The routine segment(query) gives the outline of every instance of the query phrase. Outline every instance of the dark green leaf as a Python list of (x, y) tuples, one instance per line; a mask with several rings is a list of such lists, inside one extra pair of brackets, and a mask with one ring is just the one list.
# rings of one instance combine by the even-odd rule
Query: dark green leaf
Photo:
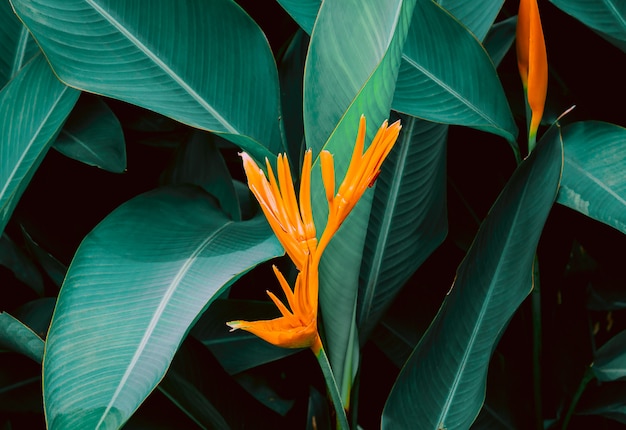
[(79, 99), (76, 107), (69, 116), (54, 144), (53, 148), (65, 155), (89, 165), (95, 166), (111, 172), (120, 173), (126, 169), (126, 156), (124, 136), (120, 123), (111, 110), (100, 98), (84, 93)]
[(30, 329), (17, 319), (5, 312), (0, 312), (0, 346), (25, 355), (39, 363), (42, 361), (44, 346), (44, 341)]
[(46, 413), (50, 427), (59, 429), (82, 427), (119, 428), (132, 414), (163, 377), (176, 350), (194, 321), (219, 292), (257, 264), (284, 252), (263, 217), (241, 222), (233, 222), (211, 204), (205, 193), (197, 188), (164, 188), (138, 197), (115, 210), (85, 238), (74, 258), (60, 294), (48, 337), (44, 363), (44, 396)]
[(385, 406), (382, 423), (383, 428), (448, 429), (468, 428), (474, 420), (483, 403), (488, 364), (497, 340), (513, 314), (532, 288), (532, 269), (537, 244), (545, 222), (556, 196), (562, 167), (562, 147), (559, 127), (553, 127), (543, 138), (537, 149), (521, 164), (503, 190), (480, 229), (470, 249), (458, 269), (456, 279), (436, 317), (400, 373)]
[(399, 139), (384, 165), (378, 179), (369, 223), (365, 250), (361, 267), (358, 316), (359, 328), (362, 343), (381, 317), (405, 282), (438, 245), (443, 241), (447, 231), (446, 196), (446, 152), (447, 126), (401, 115), (403, 128)]
[(80, 0), (69, 3), (63, 0), (13, 0), (12, 4), (20, 18), (33, 34), (61, 80), (76, 88), (118, 99), (150, 109), (192, 126), (220, 133), (249, 152), (259, 160), (278, 152), (282, 146), (279, 125), (278, 81), (276, 67), (267, 40), (257, 25), (235, 2), (228, 0), (170, 2), (106, 0)]
[(595, 2), (591, 2), (584, 0), (550, 0), (553, 4), (565, 12), (577, 19), (623, 51), (626, 52), (626, 3), (619, 0), (608, 0)]
[(50, 69), (44, 57), (40, 55), (20, 70), (17, 76), (0, 91), (0, 232), (3, 231), (18, 201), (75, 103), (80, 93), (59, 82)]
[(398, 79), (392, 106), (395, 110), (425, 119), (437, 122), (467, 126), (497, 134), (506, 138), (517, 154), (517, 145), (515, 141), (518, 131), (494, 66), (484, 49), (472, 34), (446, 11), (430, 0), (418, 0), (416, 5), (403, 54), (403, 60)]
[(562, 182), (557, 201), (564, 205), (626, 233), (626, 178), (623, 173), (626, 166), (626, 129), (612, 124), (595, 121), (586, 121), (572, 124), (563, 128), (563, 136), (565, 159)]

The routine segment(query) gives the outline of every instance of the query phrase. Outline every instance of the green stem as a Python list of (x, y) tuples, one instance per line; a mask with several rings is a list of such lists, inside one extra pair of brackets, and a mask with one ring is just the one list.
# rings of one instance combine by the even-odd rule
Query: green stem
[(326, 384), (328, 393), (329, 393), (335, 410), (338, 430), (349, 430), (349, 424), (347, 419), (346, 412), (344, 409), (338, 387), (327, 356), (323, 347), (322, 346), (315, 355), (322, 371)]
[(573, 414), (576, 406), (581, 396), (589, 382), (594, 379), (595, 376), (590, 365), (586, 370), (576, 392), (573, 397), (570, 403), (569, 407), (565, 416), (563, 422), (561, 429), (564, 430), (566, 429)]

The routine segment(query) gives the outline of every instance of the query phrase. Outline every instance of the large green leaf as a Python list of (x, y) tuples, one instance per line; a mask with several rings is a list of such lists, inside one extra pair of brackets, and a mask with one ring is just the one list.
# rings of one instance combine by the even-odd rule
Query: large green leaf
[(430, 254), (443, 240), (447, 231), (446, 200), (446, 143), (448, 127), (410, 117), (402, 116), (403, 129), (399, 139), (384, 165), (378, 180), (368, 227), (368, 233), (361, 272), (358, 317), (360, 336), (364, 340), (390, 304), (404, 283)]
[(543, 138), (540, 145), (517, 169), (495, 203), (479, 231), (469, 251), (458, 269), (456, 279), (436, 317), (400, 373), (385, 406), (382, 422), (383, 428), (442, 429), (467, 429), (475, 419), (484, 401), (486, 376), (491, 354), (506, 324), (533, 287), (532, 269), (536, 248), (543, 226), (555, 199), (562, 167), (562, 147), (558, 127), (553, 127)]
[(245, 222), (233, 222), (215, 208), (204, 192), (195, 188), (165, 188), (133, 199), (115, 210), (86, 237), (76, 253), (61, 291), (47, 340), (44, 362), (44, 403), (50, 429), (79, 428), (120, 428), (163, 377), (176, 350), (195, 319), (220, 291), (258, 263), (282, 254), (283, 250), (262, 215)]
[(101, 98), (84, 93), (79, 99), (76, 109), (73, 110), (52, 147), (65, 155), (89, 165), (96, 166), (105, 170), (118, 173), (125, 171), (126, 167), (126, 154), (124, 137), (121, 125), (112, 111)]
[(449, 12), (474, 34), (478, 40), (483, 40), (490, 29), (498, 14), (504, 2), (503, 0), (489, 0), (478, 2), (471, 0), (434, 0), (437, 3)]
[(549, 0), (556, 6), (568, 14), (577, 19), (623, 51), (626, 52), (626, 3), (620, 0), (607, 0), (590, 2), (585, 0)]
[(42, 360), (44, 348), (44, 343), (42, 339), (29, 328), (17, 319), (5, 312), (0, 312), (0, 347), (7, 348), (11, 350), (25, 355), (32, 359), (38, 363)]
[(311, 34), (322, 0), (277, 0), (278, 2), (290, 15), (306, 33)]
[(403, 55), (403, 60), (392, 105), (395, 110), (425, 119), (437, 122), (467, 126), (497, 134), (507, 139), (517, 153), (516, 137), (518, 130), (513, 118), (505, 95), (494, 66), (485, 50), (470, 31), (458, 22), (452, 15), (430, 0), (418, 0), (414, 12)]
[(33, 39), (29, 35), (28, 31), (16, 17), (10, 5), (8, 0), (0, 0), (0, 88), (2, 88), (8, 81), (14, 77), (24, 64), (34, 56), (39, 50)]
[(106, 0), (11, 0), (15, 10), (39, 43), (60, 79), (74, 87), (126, 101), (158, 112), (192, 126), (220, 133), (259, 159), (277, 153), (281, 147), (279, 124), (278, 81), (275, 63), (267, 41), (259, 27), (235, 2), (228, 0), (192, 0), (173, 2)]
[[(372, 139), (375, 131), (388, 116), (405, 38), (415, 1), (395, 1), (391, 2), (328, 0), (322, 4), (312, 34), (305, 68), (304, 85), (304, 122), (306, 145), (313, 149), (314, 157), (324, 148), (334, 155), (337, 179), (343, 179), (352, 154), (360, 116), (366, 114), (368, 125), (368, 140)], [(355, 208), (325, 252), (320, 268), (320, 305), (327, 349), (332, 367), (346, 403), (357, 367), (358, 359), (358, 344), (355, 322), (359, 270), (372, 196), (367, 192), (360, 204)], [(315, 222), (320, 235), (323, 229), (327, 215), (327, 206), (319, 168), (319, 159), (315, 158), (312, 184), (312, 194)]]
[(613, 337), (607, 342), (599, 348), (595, 355), (594, 362), (591, 368), (596, 378), (601, 381), (609, 381), (622, 380), (626, 379), (626, 350), (624, 346), (626, 342), (626, 331), (622, 331)]
[(0, 232), (2, 232), (18, 201), (78, 98), (79, 92), (72, 89), (59, 82), (50, 69), (44, 57), (40, 55), (23, 68), (0, 92)]
[(563, 178), (557, 201), (590, 217), (613, 227), (626, 234), (626, 178), (623, 173), (626, 168), (626, 129), (612, 124), (595, 121), (586, 121), (572, 124), (563, 129), (563, 136), (565, 159)]

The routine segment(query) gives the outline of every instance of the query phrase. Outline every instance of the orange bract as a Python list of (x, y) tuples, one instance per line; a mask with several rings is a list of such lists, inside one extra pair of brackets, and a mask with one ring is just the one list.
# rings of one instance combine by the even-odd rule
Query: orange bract
[(531, 112), (531, 119), (529, 127), (529, 137), (533, 142), (543, 114), (547, 90), (548, 74), (548, 69), (546, 49), (539, 12), (536, 0), (521, 0), (519, 8), (516, 38), (516, 46), (518, 62), (518, 66), (526, 96)]
[(384, 122), (368, 149), (363, 154), (366, 128), (365, 118), (361, 116), (354, 152), (345, 177), (335, 195), (335, 176), (333, 156), (327, 151), (321, 151), (320, 158), (323, 182), (329, 206), (328, 220), (318, 245), (311, 207), (311, 170), (312, 156), (311, 149), (305, 152), (298, 200), (296, 196), (286, 155), (279, 155), (277, 162), (277, 179), (267, 159), (268, 180), (263, 172), (246, 153), (241, 154), (250, 189), (257, 199), (274, 232), (299, 271), (293, 293), (282, 274), (274, 266), (274, 271), (286, 297), (289, 308), (268, 290), (268, 294), (279, 310), (282, 316), (275, 319), (249, 322), (240, 320), (226, 323), (233, 329), (243, 329), (275, 345), (290, 348), (310, 347), (317, 354), (322, 346), (317, 329), (319, 266), (321, 256), (326, 246), (367, 188), (372, 185), (380, 172), (380, 167), (396, 141), (401, 127), (399, 121), (389, 126)]

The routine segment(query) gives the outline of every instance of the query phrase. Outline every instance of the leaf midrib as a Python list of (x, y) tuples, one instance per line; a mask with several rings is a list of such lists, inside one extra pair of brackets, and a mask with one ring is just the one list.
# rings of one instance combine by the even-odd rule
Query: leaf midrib
[(219, 234), (233, 223), (233, 221), (228, 221), (201, 242), (191, 254), (178, 271), (170, 283), (154, 313), (134, 354), (128, 366), (108, 404), (103, 412), (99, 421), (95, 428), (99, 429), (104, 422), (106, 417), (116, 401), (147, 346), (149, 340), (152, 336), (161, 317), (171, 298), (176, 291), (185, 275), (197, 259), (200, 254)]
[[(485, 299), (481, 307), (477, 321), (473, 328), (468, 345), (458, 366), (457, 369), (465, 369), (469, 357), (474, 345), (485, 314), (492, 297), (494, 281), (498, 276), (502, 268), (502, 254), (499, 254), (500, 258), (492, 279)], [(460, 382), (462, 372), (457, 371), (453, 382), (450, 388), (449, 393), (437, 423), (443, 423), (448, 414)], [(518, 201), (519, 202), (513, 219), (510, 225), (513, 226), (517, 224), (517, 221), (521, 213), (522, 203), (525, 199), (529, 186), (530, 181), (526, 181), (523, 188), (519, 194), (521, 196)], [(513, 228), (509, 228), (507, 232), (507, 236), (502, 249), (507, 249), (513, 237)], [(528, 176), (530, 178), (533, 168)]]
[(209, 112), (229, 133), (236, 134), (241, 134), (233, 125), (217, 112), (218, 111), (202, 97), (175, 72), (153, 52), (134, 35), (124, 27), (124, 25), (117, 20), (110, 14), (101, 7), (93, 0), (84, 0), (88, 4), (106, 20), (110, 24), (129, 40), (128, 41), (136, 47), (159, 67), (165, 74), (169, 76), (201, 106)]

